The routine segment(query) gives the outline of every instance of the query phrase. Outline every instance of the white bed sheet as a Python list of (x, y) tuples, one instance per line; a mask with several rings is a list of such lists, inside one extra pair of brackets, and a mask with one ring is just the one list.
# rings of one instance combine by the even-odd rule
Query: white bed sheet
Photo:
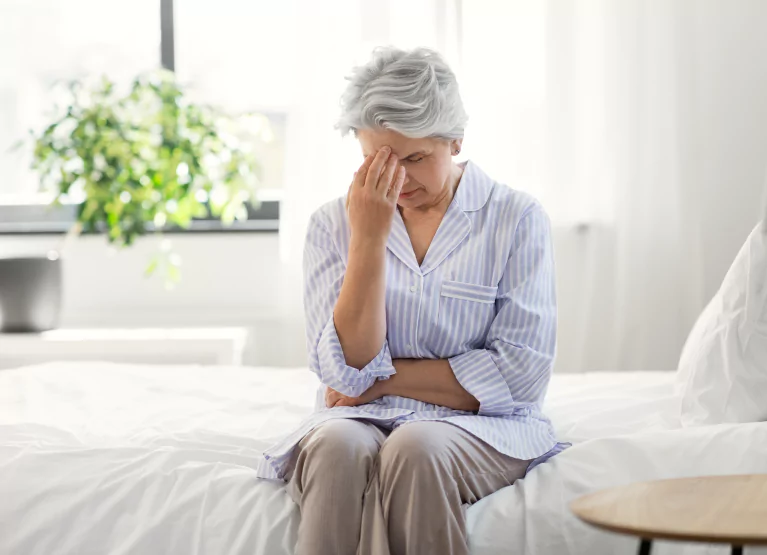
[[(278, 483), (255, 479), (254, 471), (263, 448), (297, 425), (312, 408), (318, 382), (306, 369), (284, 369), (188, 366), (158, 367), (89, 363), (56, 363), (0, 372), (0, 553), (32, 555), (84, 553), (113, 554), (290, 554), (294, 544), (299, 517), (298, 510)], [(535, 554), (633, 553), (635, 541), (590, 529), (571, 516), (566, 505), (577, 496), (600, 488), (639, 480), (693, 475), (767, 472), (767, 424), (715, 426), (690, 430), (679, 429), (677, 401), (673, 395), (673, 374), (657, 372), (555, 375), (545, 407), (561, 437), (576, 445), (530, 473), (526, 479), (479, 502), (468, 510), (469, 537), (474, 554), (528, 553)], [(720, 549), (674, 546), (673, 553), (725, 553)]]

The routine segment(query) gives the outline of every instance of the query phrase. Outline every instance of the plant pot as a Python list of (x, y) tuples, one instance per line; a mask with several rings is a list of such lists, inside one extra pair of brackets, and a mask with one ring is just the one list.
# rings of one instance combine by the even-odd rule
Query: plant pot
[(62, 279), (61, 260), (53, 253), (46, 257), (0, 258), (0, 332), (8, 333), (29, 332), (38, 332), (53, 329), (58, 325), (61, 303)]

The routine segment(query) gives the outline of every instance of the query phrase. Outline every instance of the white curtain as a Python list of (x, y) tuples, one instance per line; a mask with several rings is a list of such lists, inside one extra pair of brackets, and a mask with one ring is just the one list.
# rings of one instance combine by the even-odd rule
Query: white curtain
[(466, 153), (487, 168), (494, 177), (539, 196), (553, 219), (558, 268), (559, 312), (559, 371), (652, 369), (673, 369), (691, 325), (720, 282), (735, 253), (758, 217), (767, 151), (767, 70), (759, 55), (767, 49), (767, 3), (757, 0), (722, 2), (715, 0), (573, 0), (511, 1), (473, 0), (464, 3), (463, 80), (472, 119), (467, 134)]
[[(493, 178), (538, 196), (552, 218), (557, 259), (560, 315), (558, 371), (657, 369), (673, 369), (690, 326), (721, 276), (723, 262), (739, 239), (712, 246), (710, 229), (720, 223), (709, 218), (713, 206), (730, 202), (716, 188), (731, 164), (752, 165), (758, 158), (722, 157), (724, 144), (717, 134), (734, 129), (727, 118), (708, 128), (703, 123), (713, 105), (723, 116), (738, 99), (752, 102), (741, 113), (765, 114), (758, 94), (741, 95), (746, 88), (767, 93), (767, 77), (756, 79), (744, 68), (739, 90), (708, 92), (711, 67), (729, 67), (727, 55), (712, 63), (704, 56), (722, 49), (734, 57), (742, 52), (724, 46), (750, 40), (749, 47), (767, 46), (756, 23), (725, 35), (709, 32), (714, 21), (746, 22), (767, 15), (766, 4), (751, 0), (724, 3), (713, 0), (492, 0), (404, 2), (345, 1), (342, 19), (305, 0), (305, 10), (314, 10), (302, 32), (315, 46), (304, 61), (311, 85), (295, 107), (294, 137), (283, 222), (283, 256), (297, 264), (307, 217), (322, 202), (344, 192), (360, 158), (358, 145), (338, 140), (331, 130), (344, 81), (327, 76), (343, 76), (353, 63), (364, 62), (373, 44), (426, 45), (440, 49), (457, 72), (470, 119), (462, 154), (480, 164)], [(767, 135), (756, 133), (746, 139), (752, 147), (767, 146)], [(753, 190), (754, 168), (739, 175)], [(742, 229), (752, 229), (753, 221), (745, 221)]]
[[(702, 304), (702, 277), (694, 178), (686, 172), (692, 136), (685, 104), (690, 92), (690, 76), (687, 70), (689, 37), (685, 3), (660, 0), (551, 0), (546, 3), (546, 69), (545, 131), (542, 179), (538, 182), (541, 198), (567, 233), (569, 223), (582, 223), (573, 253), (562, 253), (561, 260), (576, 255), (558, 276), (561, 295), (559, 368), (565, 370), (612, 369), (673, 369), (686, 335)], [(579, 287), (570, 287), (572, 278)]]

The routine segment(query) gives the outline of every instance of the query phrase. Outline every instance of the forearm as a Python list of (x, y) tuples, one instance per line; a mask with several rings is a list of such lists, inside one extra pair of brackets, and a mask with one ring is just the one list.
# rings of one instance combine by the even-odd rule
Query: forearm
[(385, 242), (379, 241), (357, 240), (352, 236), (347, 267), (340, 293), (333, 312), (334, 322), (347, 364), (354, 368), (361, 369), (373, 359), (382, 348), (386, 335), (385, 296)]
[(458, 410), (471, 411), (477, 411), (480, 407), (478, 400), (465, 390), (457, 380), (448, 361), (444, 359), (440, 360), (420, 359), (398, 359), (393, 361), (396, 373), (388, 379), (378, 382), (383, 394), (409, 398)]

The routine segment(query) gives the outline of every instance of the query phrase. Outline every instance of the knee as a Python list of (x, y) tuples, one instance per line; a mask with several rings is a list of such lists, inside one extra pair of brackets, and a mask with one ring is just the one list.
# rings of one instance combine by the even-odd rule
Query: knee
[(344, 475), (350, 472), (360, 471), (368, 473), (378, 452), (378, 445), (363, 423), (357, 421), (340, 419), (326, 422), (312, 432), (307, 438), (302, 450), (308, 462), (330, 474)]
[(398, 474), (404, 471), (417, 473), (440, 470), (444, 465), (444, 446), (439, 436), (434, 434), (427, 423), (420, 423), (416, 422), (404, 425), (393, 432), (384, 443), (380, 451), (380, 469), (383, 476)]

